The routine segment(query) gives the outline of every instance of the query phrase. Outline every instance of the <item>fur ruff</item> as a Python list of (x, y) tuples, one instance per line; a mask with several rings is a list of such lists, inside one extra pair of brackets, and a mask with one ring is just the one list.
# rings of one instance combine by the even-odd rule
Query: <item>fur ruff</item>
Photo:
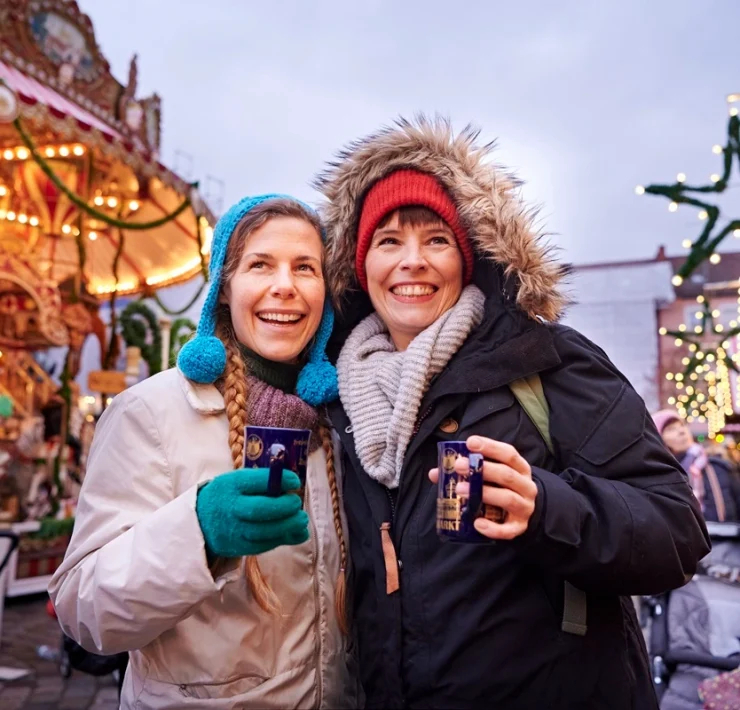
[(517, 291), (516, 306), (530, 317), (555, 321), (561, 316), (569, 300), (559, 287), (568, 270), (554, 259), (554, 248), (546, 243), (534, 224), (535, 213), (522, 203), (519, 193), (521, 182), (503, 168), (488, 160), (495, 144), (478, 144), (479, 130), (469, 126), (455, 136), (449, 120), (419, 116), (413, 121), (399, 118), (394, 125), (350, 144), (315, 178), (314, 185), (328, 200), (322, 210), (327, 236), (327, 276), (336, 297), (358, 287), (354, 269), (359, 211), (363, 197), (377, 180), (400, 168), (410, 168), (431, 174), (443, 184), (457, 205), (461, 219), (472, 240), (477, 258), (487, 258), (501, 265), (507, 278), (514, 277)]

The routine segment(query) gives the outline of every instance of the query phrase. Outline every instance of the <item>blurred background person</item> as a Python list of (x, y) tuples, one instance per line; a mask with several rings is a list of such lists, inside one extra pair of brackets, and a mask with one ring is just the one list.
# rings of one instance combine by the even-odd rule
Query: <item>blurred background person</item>
[(666, 446), (678, 460), (686, 473), (695, 495), (700, 502), (705, 519), (712, 522), (738, 521), (740, 508), (740, 482), (732, 469), (732, 465), (725, 457), (716, 455), (716, 451), (707, 451), (700, 443), (696, 442), (690, 429), (674, 409), (664, 409), (652, 415), (654, 422)]

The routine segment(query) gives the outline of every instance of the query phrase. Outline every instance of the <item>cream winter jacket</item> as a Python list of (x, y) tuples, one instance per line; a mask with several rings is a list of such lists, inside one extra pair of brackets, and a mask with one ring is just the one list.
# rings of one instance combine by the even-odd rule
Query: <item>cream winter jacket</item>
[(321, 447), (309, 457), (306, 505), (311, 521), (311, 540), (299, 546), (284, 546), (259, 556), (260, 566), (282, 605), (280, 616), (265, 614), (250, 597), (241, 563), (212, 573), (206, 562), (204, 542), (195, 511), (197, 488), (214, 476), (233, 469), (223, 397), (213, 385), (194, 385), (175, 368), (150, 378), (117, 396), (98, 424), (79, 503), (74, 533), (64, 561), (48, 588), (64, 631), (89, 651), (106, 654), (130, 650), (130, 663), (122, 693), (122, 709), (227, 708), (357, 708), (356, 682), (334, 611), (335, 582), (339, 568), (339, 548), (333, 520), (325, 457)]

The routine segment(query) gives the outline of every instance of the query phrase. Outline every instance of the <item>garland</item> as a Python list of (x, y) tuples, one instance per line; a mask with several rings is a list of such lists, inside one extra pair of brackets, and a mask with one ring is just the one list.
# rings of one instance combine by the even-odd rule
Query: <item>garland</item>
[(674, 285), (679, 285), (694, 272), (700, 264), (715, 253), (718, 246), (730, 233), (740, 229), (740, 218), (732, 220), (716, 233), (713, 233), (721, 214), (720, 207), (690, 195), (722, 194), (727, 189), (732, 169), (733, 159), (737, 158), (740, 168), (740, 118), (736, 115), (731, 115), (728, 125), (727, 144), (721, 148), (717, 146), (715, 152), (721, 152), (723, 159), (723, 171), (721, 175), (712, 176), (717, 179), (711, 184), (693, 186), (685, 184), (680, 174), (674, 184), (653, 184), (643, 188), (638, 185), (637, 194), (645, 193), (667, 197), (676, 205), (685, 204), (700, 208), (703, 212), (702, 217), (706, 216), (706, 224), (698, 237), (691, 245), (689, 254), (674, 278)]
[[(36, 147), (30, 136), (23, 128), (20, 118), (16, 118), (13, 123), (22, 141), (39, 167), (59, 190), (68, 197), (73, 204), (93, 218), (120, 229), (133, 230), (148, 230), (160, 227), (175, 219), (191, 205), (191, 197), (186, 197), (180, 205), (172, 212), (156, 220), (148, 222), (130, 222), (117, 218), (112, 217), (88, 204), (88, 202), (74, 192), (59, 178), (45, 159), (37, 152)], [(191, 187), (196, 188), (198, 183), (191, 183)]]
[(147, 362), (149, 369), (149, 374), (154, 375), (162, 370), (162, 338), (161, 329), (156, 315), (143, 301), (133, 301), (127, 305), (121, 314), (120, 318), (122, 338), (127, 345), (137, 347), (141, 350), (142, 358)]

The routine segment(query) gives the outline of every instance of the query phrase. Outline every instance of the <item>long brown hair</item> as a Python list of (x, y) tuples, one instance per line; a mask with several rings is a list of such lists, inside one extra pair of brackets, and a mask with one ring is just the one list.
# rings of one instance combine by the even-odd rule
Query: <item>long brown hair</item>
[[(232, 325), (229, 307), (222, 303), (217, 318), (217, 335), (225, 345), (227, 357), (224, 373), (217, 384), (223, 393), (229, 426), (228, 440), (234, 469), (243, 467), (244, 433), (247, 422), (247, 372)], [(321, 227), (317, 217), (298, 203), (283, 199), (269, 200), (253, 209), (238, 223), (229, 242), (225, 258), (221, 287), (221, 292), (238, 267), (247, 237), (271, 218), (281, 216), (303, 219), (313, 226), (320, 236)], [(336, 585), (335, 602), (338, 623), (343, 633), (347, 633), (346, 606), (346, 579), (347, 551), (342, 527), (340, 498), (336, 477), (334, 454), (330, 430), (323, 424), (320, 428), (321, 443), (326, 457), (326, 467), (332, 505), (333, 519), (340, 549), (340, 570)], [(279, 601), (262, 573), (257, 557), (249, 556), (245, 558), (245, 570), (248, 587), (258, 605), (268, 613), (278, 613)]]

